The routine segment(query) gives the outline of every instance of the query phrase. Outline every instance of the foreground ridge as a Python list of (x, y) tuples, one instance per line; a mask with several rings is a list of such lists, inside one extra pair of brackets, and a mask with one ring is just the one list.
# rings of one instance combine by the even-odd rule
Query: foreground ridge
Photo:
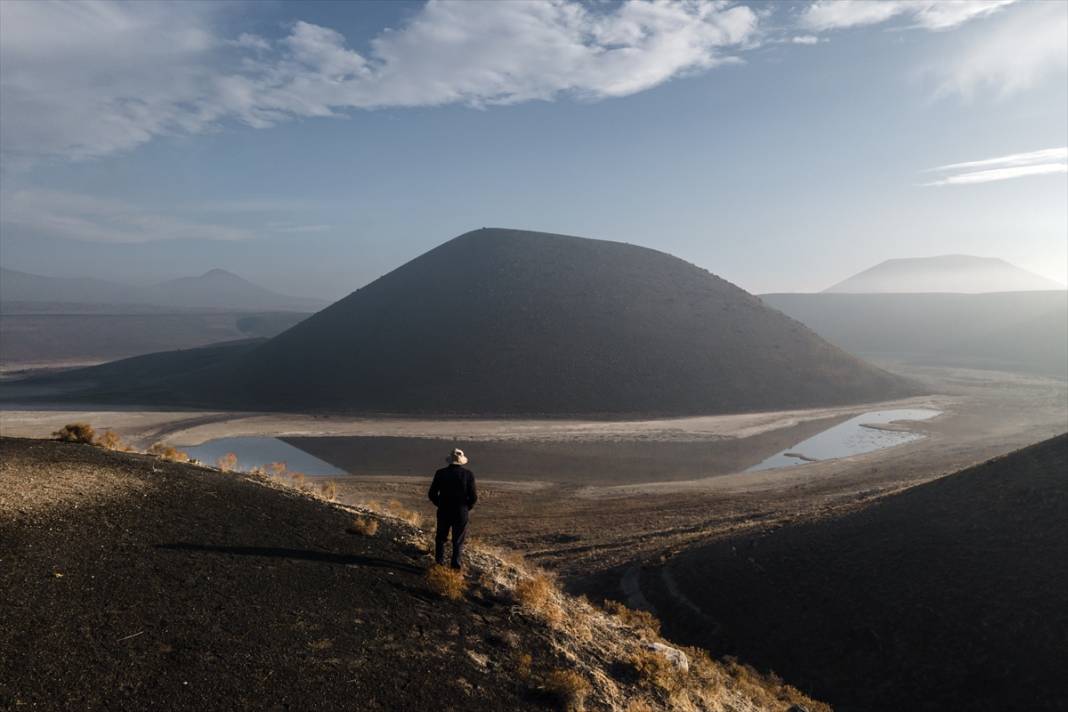
[(287, 706), (326, 709), (412, 709), (424, 706), (488, 709), (625, 709), (750, 710), (827, 709), (789, 686), (732, 661), (714, 661), (698, 649), (679, 649), (659, 637), (652, 617), (616, 606), (614, 615), (561, 592), (548, 575), (503, 552), (476, 545), (455, 601), (427, 575), (427, 539), (411, 513), (383, 513), (329, 501), (267, 475), (239, 473), (83, 445), (5, 438), (0, 443), (0, 585), (10, 594), (0, 617), (0, 706), (33, 705), (40, 709), (152, 706), (157, 709)]

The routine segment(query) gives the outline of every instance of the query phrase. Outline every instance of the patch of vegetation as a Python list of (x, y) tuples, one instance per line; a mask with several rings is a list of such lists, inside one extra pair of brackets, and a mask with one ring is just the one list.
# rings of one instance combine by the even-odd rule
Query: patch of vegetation
[(379, 524), (377, 520), (369, 517), (356, 517), (346, 531), (349, 533), (364, 536), (374, 536), (377, 532), (379, 528)]
[(188, 454), (172, 446), (157, 442), (149, 448), (148, 453), (166, 460), (177, 462), (188, 462), (190, 459)]
[(648, 648), (640, 648), (632, 653), (624, 662), (637, 684), (644, 688), (660, 692), (670, 700), (688, 684), (688, 671), (684, 670), (662, 653)]
[(64, 426), (52, 434), (54, 438), (63, 442), (79, 443), (84, 444), (95, 444), (96, 438), (95, 430), (87, 423), (72, 423)]
[(106, 430), (96, 438), (96, 444), (101, 447), (110, 450), (125, 452), (132, 450), (121, 438), (117, 433), (111, 430)]
[(521, 607), (528, 612), (552, 625), (559, 624), (563, 619), (564, 615), (557, 599), (557, 588), (555, 582), (546, 574), (542, 572), (537, 572), (519, 580), (514, 589), (514, 598)]
[(236, 454), (232, 452), (228, 452), (217, 459), (216, 464), (219, 469), (224, 472), (227, 472), (235, 469), (238, 462), (238, 458)]
[(660, 635), (661, 622), (649, 611), (631, 609), (617, 601), (606, 599), (603, 605), (604, 609), (617, 617), (626, 624), (636, 629), (648, 632), (652, 636)]
[(466, 589), (466, 581), (461, 571), (434, 563), (427, 571), (426, 578), (426, 584), (431, 591), (440, 596), (452, 600), (458, 600), (462, 598)]
[(385, 513), (402, 520), (414, 527), (419, 528), (422, 524), (422, 515), (405, 507), (397, 500), (390, 500), (385, 509)]
[(320, 495), (327, 500), (332, 500), (336, 499), (338, 489), (336, 482), (331, 480), (325, 482), (320, 485)]
[(566, 710), (575, 711), (584, 709), (585, 700), (591, 689), (590, 683), (576, 671), (568, 669), (555, 669), (546, 674), (544, 688), (557, 699)]

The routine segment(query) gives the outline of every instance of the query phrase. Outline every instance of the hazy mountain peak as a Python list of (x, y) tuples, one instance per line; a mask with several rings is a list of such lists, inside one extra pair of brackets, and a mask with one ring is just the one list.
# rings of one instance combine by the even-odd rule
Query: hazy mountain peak
[(929, 257), (889, 259), (828, 288), (824, 292), (855, 293), (934, 293), (938, 292), (973, 293), (1055, 290), (1063, 290), (1066, 286), (1018, 267), (1000, 258), (953, 254)]
[(221, 268), (213, 268), (199, 277), (202, 279), (224, 279), (246, 281), (248, 281), (236, 274)]

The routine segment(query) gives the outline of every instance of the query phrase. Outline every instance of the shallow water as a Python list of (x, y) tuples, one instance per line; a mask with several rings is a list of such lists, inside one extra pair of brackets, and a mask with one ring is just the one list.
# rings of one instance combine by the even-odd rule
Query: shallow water
[(868, 412), (832, 427), (768, 458), (746, 470), (750, 472), (802, 465), (808, 462), (839, 458), (888, 448), (926, 437), (920, 434), (904, 431), (893, 431), (870, 427), (898, 421), (922, 421), (940, 415), (942, 411), (930, 409), (898, 409)]
[(257, 467), (264, 467), (275, 462), (284, 462), (289, 472), (299, 472), (310, 475), (342, 475), (347, 473), (337, 467), (277, 438), (269, 437), (232, 437), (211, 440), (196, 446), (181, 447), (189, 456), (209, 465), (214, 465), (219, 458), (231, 452), (238, 457), (236, 469), (247, 470)]

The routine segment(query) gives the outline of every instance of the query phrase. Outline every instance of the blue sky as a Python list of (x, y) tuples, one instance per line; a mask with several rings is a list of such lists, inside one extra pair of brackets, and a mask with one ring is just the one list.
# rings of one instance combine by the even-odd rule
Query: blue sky
[(142, 283), (221, 267), (289, 293), (337, 298), (452, 236), (483, 226), (518, 227), (632, 242), (674, 253), (752, 291), (816, 291), (887, 258), (957, 253), (997, 256), (1065, 283), (1068, 274), (1068, 2), (612, 3), (539, 2), (325, 3), (30, 3), (0, 2), (0, 261), (5, 267), (59, 276), (89, 275)]

